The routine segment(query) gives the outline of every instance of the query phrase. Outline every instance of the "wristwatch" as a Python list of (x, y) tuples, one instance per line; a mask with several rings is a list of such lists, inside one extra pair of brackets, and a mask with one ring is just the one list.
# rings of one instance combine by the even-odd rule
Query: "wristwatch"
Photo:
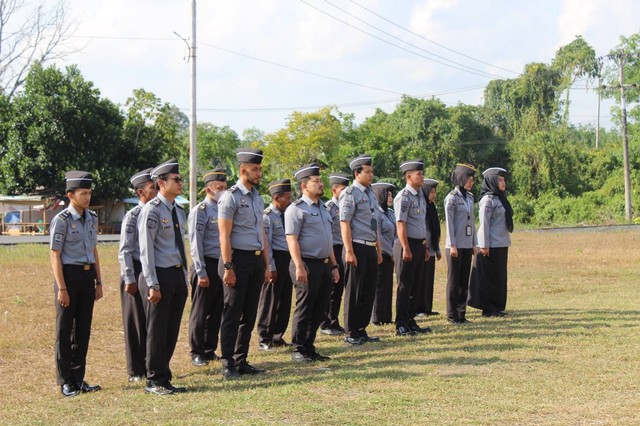
[(232, 262), (225, 262), (224, 265), (224, 269), (226, 270), (230, 270), (234, 268), (234, 266)]
[(102, 284), (102, 282), (98, 280), (95, 280), (95, 285), (97, 286), (101, 286)]
[(160, 286), (159, 284), (155, 284), (151, 286), (150, 285), (150, 289), (156, 291), (160, 291)]
[(335, 270), (339, 269), (339, 265), (337, 264), (335, 264), (331, 266), (332, 270), (337, 269)]

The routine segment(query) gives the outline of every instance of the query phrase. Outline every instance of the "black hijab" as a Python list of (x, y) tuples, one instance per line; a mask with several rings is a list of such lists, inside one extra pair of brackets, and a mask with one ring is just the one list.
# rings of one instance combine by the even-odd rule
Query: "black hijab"
[(467, 182), (471, 176), (474, 176), (476, 171), (475, 167), (469, 164), (458, 163), (454, 169), (451, 175), (451, 180), (465, 198), (467, 193), (464, 187)]
[(506, 178), (507, 172), (505, 169), (494, 167), (489, 169), (488, 169), (483, 172), (483, 180), (480, 198), (487, 194), (491, 194), (499, 198), (505, 209), (505, 213), (506, 225), (509, 232), (513, 232), (514, 227), (513, 218), (513, 210), (506, 196), (506, 191), (500, 191), (499, 186), (499, 181), (500, 177)]
[(431, 190), (437, 187), (439, 183), (437, 180), (431, 179), (424, 179), (424, 182), (422, 186), (422, 190), (427, 201), (426, 218), (426, 222), (430, 231), (432, 247), (436, 249), (439, 245), (441, 233), (440, 221), (435, 203), (429, 202), (429, 194)]
[(377, 198), (379, 206), (381, 207), (386, 214), (388, 210), (387, 200), (388, 198), (388, 194), (391, 193), (393, 194), (393, 190), (396, 186), (390, 183), (383, 182), (379, 182), (371, 185), (372, 190)]

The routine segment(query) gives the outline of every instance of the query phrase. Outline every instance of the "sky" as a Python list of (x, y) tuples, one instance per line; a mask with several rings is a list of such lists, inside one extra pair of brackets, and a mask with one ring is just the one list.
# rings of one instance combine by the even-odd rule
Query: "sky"
[[(327, 105), (336, 105), (341, 112), (355, 114), (357, 124), (380, 108), (392, 112), (401, 96), (437, 97), (447, 104), (483, 104), (483, 88), (493, 79), (517, 77), (527, 62), (550, 62), (558, 49), (580, 35), (602, 56), (618, 44), (621, 35), (628, 36), (639, 31), (640, 2), (631, 0), (226, 0), (197, 1), (197, 121), (233, 128), (241, 136), (244, 129), (254, 127), (270, 133), (286, 126), (287, 117), (295, 110), (313, 111)], [(79, 50), (57, 64), (76, 64), (85, 78), (93, 82), (103, 96), (123, 105), (134, 89), (144, 88), (189, 114), (191, 66), (187, 60), (191, 34), (191, 0), (67, 0), (68, 14), (78, 25), (69, 46)], [(572, 93), (571, 122), (578, 124), (596, 123), (597, 96), (593, 90), (585, 90), (584, 81)], [(602, 104), (601, 125), (609, 127), (610, 102)]]

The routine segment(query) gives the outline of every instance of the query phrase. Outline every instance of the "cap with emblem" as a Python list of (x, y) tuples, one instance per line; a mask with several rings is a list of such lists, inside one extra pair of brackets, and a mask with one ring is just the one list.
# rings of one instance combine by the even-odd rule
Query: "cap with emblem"
[(131, 184), (135, 188), (139, 185), (152, 181), (151, 176), (151, 172), (153, 168), (148, 168), (143, 170), (142, 170), (133, 175), (130, 179)]
[(176, 159), (172, 158), (157, 166), (151, 171), (151, 179), (155, 179), (159, 176), (168, 174), (172, 173), (175, 174), (179, 174), (179, 165)]
[(84, 171), (68, 171), (65, 176), (67, 191), (78, 188), (91, 189), (93, 181), (91, 173)]
[(261, 149), (251, 148), (237, 148), (237, 162), (242, 163), (261, 164), (263, 157), (263, 152)]
[(209, 171), (204, 174), (202, 178), (203, 182), (205, 185), (209, 182), (216, 181), (225, 182), (227, 178), (226, 175), (226, 170), (223, 168), (216, 168), (214, 169)]
[(275, 181), (269, 183), (268, 188), (270, 195), (274, 195), (280, 193), (291, 192), (291, 179), (283, 179)]
[(493, 168), (489, 168), (482, 173), (483, 176), (489, 176), (496, 175), (505, 177), (508, 173), (506, 169), (498, 167), (491, 167)]
[(429, 178), (424, 178), (423, 181), (423, 186), (430, 188), (436, 187), (439, 185), (439, 181)]
[(419, 159), (415, 159), (413, 160), (405, 161), (400, 165), (400, 169), (402, 173), (405, 173), (411, 171), (420, 171), (424, 170), (424, 164), (423, 160)]
[(320, 176), (320, 166), (316, 163), (311, 163), (306, 165), (305, 165), (295, 171), (294, 175), (295, 179), (299, 181), (302, 179), (313, 176)]
[(451, 175), (451, 181), (456, 185), (461, 187), (465, 185), (469, 177), (474, 176), (476, 172), (476, 168), (469, 164), (462, 163), (458, 163), (454, 169)]
[(331, 185), (343, 185), (348, 186), (350, 182), (351, 176), (347, 174), (343, 173), (332, 173), (329, 177), (329, 181)]
[(349, 166), (351, 170), (355, 171), (358, 167), (366, 165), (371, 166), (372, 164), (372, 158), (371, 156), (367, 154), (363, 154), (354, 158), (350, 161)]

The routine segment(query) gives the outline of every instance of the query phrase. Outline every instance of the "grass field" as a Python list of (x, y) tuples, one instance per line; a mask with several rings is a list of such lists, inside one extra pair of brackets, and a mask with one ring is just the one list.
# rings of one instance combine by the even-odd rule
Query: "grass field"
[[(47, 246), (25, 245), (0, 248), (0, 424), (105, 424), (218, 424), (383, 425), (430, 424), (640, 424), (640, 231), (617, 232), (542, 233), (522, 232), (514, 234), (510, 256), (508, 318), (484, 319), (473, 308), (467, 317), (474, 323), (464, 326), (448, 325), (442, 315), (420, 323), (433, 327), (433, 335), (410, 338), (395, 337), (393, 326), (371, 327), (370, 334), (380, 336), (383, 342), (347, 349), (339, 338), (318, 335), (319, 351), (334, 358), (324, 365), (294, 365), (285, 349), (267, 354), (258, 351), (254, 333), (249, 361), (268, 370), (267, 374), (224, 383), (217, 364), (199, 368), (190, 364), (187, 337), (188, 302), (176, 354), (173, 359), (174, 384), (189, 387), (189, 393), (165, 397), (145, 396), (140, 385), (128, 385), (126, 377), (115, 244), (100, 246), (106, 297), (96, 305), (86, 381), (102, 385), (104, 391), (63, 400), (55, 383), (53, 347), (54, 319), (52, 283)], [(444, 312), (445, 260), (437, 264), (436, 310)]]

